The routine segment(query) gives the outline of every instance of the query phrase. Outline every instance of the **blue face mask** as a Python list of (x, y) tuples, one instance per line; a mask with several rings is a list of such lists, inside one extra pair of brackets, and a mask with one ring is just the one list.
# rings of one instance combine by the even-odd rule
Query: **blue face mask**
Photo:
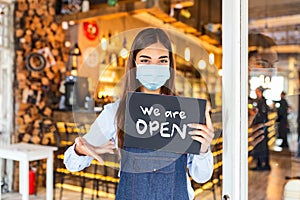
[(138, 79), (143, 86), (149, 90), (156, 90), (165, 84), (166, 82), (170, 77), (170, 70), (168, 65), (147, 64), (137, 64), (136, 79)]

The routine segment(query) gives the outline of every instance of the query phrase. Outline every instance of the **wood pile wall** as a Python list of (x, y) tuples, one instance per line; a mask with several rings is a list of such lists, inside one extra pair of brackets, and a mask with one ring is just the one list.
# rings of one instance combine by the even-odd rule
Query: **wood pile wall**
[[(55, 15), (55, 0), (19, 0), (15, 2), (14, 25), (15, 29), (14, 33), (16, 54), (15, 55), (15, 68), (16, 72), (14, 93), (15, 91), (15, 133), (14, 142), (25, 142), (39, 144), (50, 144), (54, 143), (53, 130), (53, 110), (57, 109), (60, 97), (59, 88), (62, 79), (65, 73), (65, 63), (67, 62), (69, 49), (64, 47), (65, 32), (60, 25), (56, 23), (54, 19)], [(31, 52), (42, 52), (46, 58), (47, 64), (46, 68), (40, 71), (31, 71), (26, 66), (26, 59)]]

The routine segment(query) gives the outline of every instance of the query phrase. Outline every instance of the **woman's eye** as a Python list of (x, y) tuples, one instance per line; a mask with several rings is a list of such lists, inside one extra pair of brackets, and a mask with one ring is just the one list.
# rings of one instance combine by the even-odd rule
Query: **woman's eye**
[(140, 60), (141, 63), (149, 63), (151, 61), (144, 59)]
[(169, 62), (169, 60), (160, 60), (160, 63), (165, 64)]

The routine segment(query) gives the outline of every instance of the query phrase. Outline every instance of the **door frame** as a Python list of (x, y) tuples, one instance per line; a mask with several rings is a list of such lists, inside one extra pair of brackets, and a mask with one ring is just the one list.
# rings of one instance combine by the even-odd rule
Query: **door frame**
[(248, 105), (248, 55), (248, 0), (222, 0), (222, 18), (223, 56), (222, 61), (223, 65), (222, 90), (222, 112), (223, 118), (222, 122), (223, 128), (223, 175), (222, 194), (223, 200), (226, 194), (231, 200), (237, 200), (239, 199), (248, 200), (248, 116), (247, 103)]

